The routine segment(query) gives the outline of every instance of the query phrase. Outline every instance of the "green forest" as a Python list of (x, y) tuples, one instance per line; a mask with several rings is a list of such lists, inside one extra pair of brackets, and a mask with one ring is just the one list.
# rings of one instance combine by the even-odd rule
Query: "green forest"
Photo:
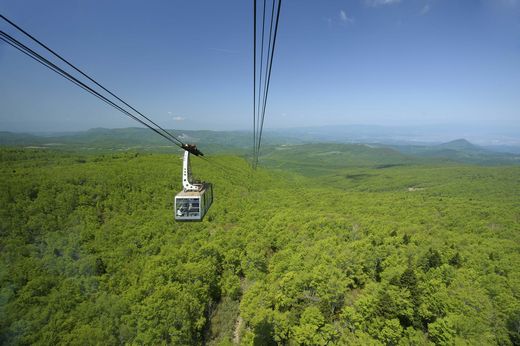
[(424, 159), (416, 160), (390, 149), (372, 150), (352, 145), (347, 154), (336, 147), (315, 154), (308, 148), (298, 156), (282, 147), (261, 158), (259, 170), (253, 171), (247, 158), (229, 154), (216, 154), (192, 161), (195, 176), (213, 183), (215, 202), (202, 222), (174, 222), (173, 198), (181, 188), (181, 153), (66, 151), (4, 147), (0, 151), (0, 345), (121, 345), (520, 345), (520, 165), (489, 166)]

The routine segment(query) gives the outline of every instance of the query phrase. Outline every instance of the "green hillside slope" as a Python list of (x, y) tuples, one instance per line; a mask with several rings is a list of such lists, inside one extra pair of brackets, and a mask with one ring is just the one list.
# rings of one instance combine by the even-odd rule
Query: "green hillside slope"
[(262, 164), (272, 168), (294, 171), (308, 175), (318, 175), (333, 172), (341, 168), (356, 167), (388, 167), (421, 162), (418, 158), (413, 157), (402, 154), (395, 150), (388, 148), (363, 144), (340, 144), (323, 143), (319, 144), (289, 145), (270, 147), (263, 149), (263, 154), (260, 160)]
[[(104, 152), (108, 150), (120, 151), (125, 150), (132, 150), (173, 153), (176, 149), (170, 143), (147, 128), (124, 128), (114, 129), (96, 128), (85, 131), (39, 135), (5, 132), (0, 132), (0, 145), (7, 146), (34, 146), (57, 149), (68, 151), (79, 151)], [(252, 134), (247, 131), (243, 131), (167, 130), (172, 134), (184, 142), (196, 143), (208, 153), (224, 152), (243, 153), (248, 153), (252, 144)], [(302, 141), (296, 138), (267, 133), (263, 137), (265, 144), (273, 144), (302, 143)]]
[[(451, 162), (491, 165), (520, 165), (520, 155), (504, 152), (496, 152), (474, 145), (466, 140), (461, 139), (438, 145), (387, 144), (370, 142), (371, 138), (356, 138), (363, 143), (351, 144), (353, 137), (344, 137), (340, 139), (320, 141), (314, 137), (308, 137), (298, 132), (272, 130), (265, 132), (262, 138), (262, 146), (263, 163), (271, 167), (303, 171), (316, 166), (318, 174), (323, 168), (330, 169), (346, 166), (358, 166), (375, 164), (388, 165), (422, 161)], [(75, 152), (80, 151), (94, 153), (129, 151), (164, 153), (176, 153), (180, 150), (146, 128), (127, 128), (113, 129), (95, 128), (87, 131), (37, 135), (20, 133), (0, 132), (0, 146), (11, 146), (31, 148), (43, 148)], [(245, 131), (210, 131), (168, 130), (185, 143), (196, 143), (203, 152), (211, 154), (221, 153), (249, 156), (252, 151), (252, 133)], [(510, 151), (515, 152), (515, 146)]]
[(435, 158), (449, 160), (454, 162), (491, 165), (508, 165), (520, 163), (520, 156), (516, 154), (502, 152), (494, 152), (475, 145), (464, 139), (460, 139), (438, 145), (424, 146), (409, 145), (391, 146), (404, 154), (430, 159)]
[[(332, 147), (320, 147), (324, 152), (303, 151), (299, 153), (330, 167), (304, 176), (286, 171), (261, 169), (254, 173), (243, 159), (233, 156), (208, 156), (208, 161), (195, 159), (192, 166), (197, 177), (214, 182), (215, 201), (203, 223), (175, 223), (172, 208), (174, 194), (180, 189), (181, 160), (179, 155), (132, 153), (94, 155), (22, 149), (0, 149), (0, 344), (114, 344), (229, 345), (236, 341), (243, 345), (296, 344), (306, 345), (385, 344), (391, 345), (464, 344), (514, 344), (520, 342), (520, 233), (520, 168), (419, 164), (392, 150), (375, 162), (367, 159), (367, 149), (354, 147), (344, 153)], [(275, 156), (269, 164), (280, 167), (283, 160)], [(345, 161), (355, 161), (360, 165), (351, 167)], [(324, 159), (335, 154), (342, 160)], [(295, 153), (286, 152), (288, 162)]]

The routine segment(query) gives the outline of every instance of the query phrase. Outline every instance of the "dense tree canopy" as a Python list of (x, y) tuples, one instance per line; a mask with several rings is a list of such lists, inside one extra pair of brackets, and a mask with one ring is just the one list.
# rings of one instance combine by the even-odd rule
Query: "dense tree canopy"
[(173, 197), (181, 187), (179, 178), (181, 161), (175, 155), (132, 153), (100, 154), (92, 155), (39, 150), (0, 149), (0, 344), (164, 344), (181, 345), (278, 344), (301, 345), (361, 344), (412, 345), (489, 344), (511, 345), (520, 343), (520, 167), (490, 167), (455, 165), (360, 166), (333, 170), (326, 176), (308, 177), (286, 171), (262, 170), (253, 173), (243, 159), (231, 156), (219, 156), (193, 162), (195, 174), (214, 183), (215, 201), (203, 223), (176, 223), (173, 219)]

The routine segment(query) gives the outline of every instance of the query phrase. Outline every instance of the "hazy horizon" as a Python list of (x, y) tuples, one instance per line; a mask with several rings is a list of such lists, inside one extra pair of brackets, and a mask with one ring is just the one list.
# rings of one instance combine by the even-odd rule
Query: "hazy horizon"
[[(519, 129), (494, 128), (474, 126), (466, 127), (447, 124), (437, 124), (433, 126), (386, 126), (362, 124), (345, 124), (340, 125), (276, 128), (267, 128), (264, 132), (266, 136), (273, 136), (291, 138), (300, 138), (314, 142), (375, 143), (410, 143), (439, 144), (461, 139), (467, 140), (474, 144), (486, 146), (506, 146), (520, 148), (520, 133)], [(23, 135), (25, 134), (46, 137), (72, 136), (93, 131), (112, 131), (134, 129), (148, 130), (151, 137), (155, 134), (145, 127), (132, 126), (130, 127), (118, 127), (110, 128), (102, 127), (90, 128), (85, 130), (69, 131), (5, 131), (11, 133)], [(207, 131), (224, 134), (236, 132), (253, 135), (251, 129), (241, 129), (222, 131), (210, 129), (196, 129), (168, 128), (168, 130), (177, 135), (187, 132)]]
[[(265, 126), (270, 129), (358, 124), (373, 126), (435, 126), (447, 123), (451, 126), (520, 131), (520, 42), (520, 0), (484, 0), (475, 2), (440, 0), (354, 0), (324, 2), (302, 1), (283, 2)], [(165, 128), (224, 130), (252, 130), (252, 11), (250, 2), (158, 2), (116, 1), (103, 4), (103, 12), (97, 2), (42, 3), (31, 0), (22, 2), (3, 2), (0, 12), (46, 43)], [(136, 123), (1, 42), (0, 47), (0, 131), (50, 132), (79, 131), (97, 127), (112, 128), (136, 127)], [(23, 38), (2, 22), (0, 28), (18, 39)]]
[[(520, 125), (517, 127), (494, 125), (494, 126), (454, 123), (436, 123), (425, 125), (387, 125), (364, 123), (337, 123), (339, 124), (321, 125), (293, 126), (267, 127), (264, 130), (271, 131), (278, 131), (300, 129), (323, 128), (335, 128), (335, 129), (360, 127), (388, 129), (419, 129), (437, 131), (444, 128), (463, 129), (469, 129), (473, 131), (483, 131), (504, 132), (517, 134), (520, 138)], [(81, 132), (98, 129), (116, 130), (119, 129), (138, 128), (147, 129), (146, 127), (131, 122), (128, 126), (115, 126), (111, 127), (105, 126), (97, 126), (85, 128), (74, 128), (56, 131), (54, 130), (45, 130), (25, 128), (13, 129), (0, 128), (0, 131), (18, 133), (54, 133)], [(208, 131), (223, 132), (230, 131), (251, 132), (251, 128), (238, 128), (222, 130), (207, 128), (186, 127), (181, 125), (176, 127), (165, 127), (165, 129), (174, 130), (197, 131)]]

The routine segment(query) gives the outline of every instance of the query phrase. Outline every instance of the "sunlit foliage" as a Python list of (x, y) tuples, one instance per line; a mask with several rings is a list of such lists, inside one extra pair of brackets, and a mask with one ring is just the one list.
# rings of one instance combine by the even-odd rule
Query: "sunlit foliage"
[(251, 171), (245, 160), (231, 156), (218, 156), (192, 162), (195, 175), (214, 183), (215, 201), (203, 223), (175, 223), (172, 208), (174, 194), (180, 189), (180, 160), (176, 155), (132, 153), (90, 155), (26, 149), (0, 149), (0, 344), (163, 344), (182, 345), (277, 344), (304, 345), (385, 344), (389, 345), (518, 344), (520, 337), (520, 168), (449, 165), (418, 165), (345, 167), (327, 170), (325, 175), (308, 177), (288, 172), (268, 170)]

